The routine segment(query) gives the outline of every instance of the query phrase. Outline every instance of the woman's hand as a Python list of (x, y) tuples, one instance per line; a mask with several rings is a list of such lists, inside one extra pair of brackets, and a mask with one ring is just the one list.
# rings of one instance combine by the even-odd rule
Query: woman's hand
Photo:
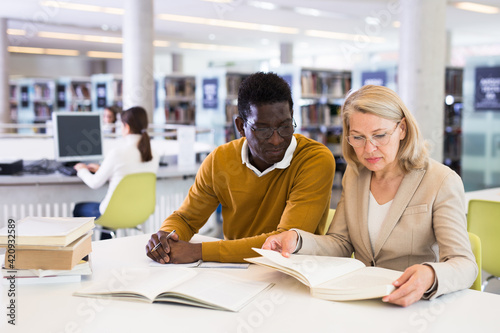
[(389, 295), (382, 298), (382, 301), (391, 303), (406, 307), (421, 299), (424, 293), (433, 285), (435, 277), (434, 269), (430, 266), (421, 264), (417, 264), (409, 267), (403, 273), (393, 284), (397, 289)]
[(82, 169), (88, 169), (87, 165), (83, 163), (78, 163), (74, 165), (74, 169), (78, 171)]
[(291, 230), (289, 231), (283, 232), (279, 234), (268, 237), (262, 247), (264, 249), (276, 251), (281, 253), (284, 257), (289, 257), (291, 252), (292, 254), (296, 248), (298, 240), (298, 232)]

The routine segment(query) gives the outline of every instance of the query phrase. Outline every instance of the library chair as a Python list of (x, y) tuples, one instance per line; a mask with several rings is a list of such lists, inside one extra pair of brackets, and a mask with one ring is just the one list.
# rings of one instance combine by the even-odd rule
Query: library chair
[(331, 224), (336, 210), (334, 209), (330, 209), (328, 214), (326, 223), (323, 228), (324, 229), (320, 229), (320, 234), (325, 235), (328, 231), (329, 228)]
[(469, 201), (467, 217), (467, 227), (468, 231), (477, 235), (481, 241), (481, 258), (482, 270), (490, 275), (483, 283), (481, 289), (484, 290), (486, 286), (491, 279), (500, 279), (500, 202), (496, 201), (481, 200), (477, 199), (473, 199)]
[(482, 262), (481, 245), (481, 241), (479, 237), (473, 233), (469, 232), (469, 239), (471, 244), (471, 248), (473, 253), (475, 257), (478, 268), (478, 274), (475, 281), (474, 282), (470, 288), (471, 289), (479, 291), (482, 291)]
[(126, 175), (120, 182), (114, 191), (109, 203), (104, 213), (95, 221), (96, 227), (99, 231), (111, 234), (112, 239), (116, 237), (116, 231), (119, 229), (129, 229), (134, 228), (141, 231), (141, 226), (150, 216), (155, 211), (156, 199), (156, 173), (146, 172), (148, 173), (138, 173)]

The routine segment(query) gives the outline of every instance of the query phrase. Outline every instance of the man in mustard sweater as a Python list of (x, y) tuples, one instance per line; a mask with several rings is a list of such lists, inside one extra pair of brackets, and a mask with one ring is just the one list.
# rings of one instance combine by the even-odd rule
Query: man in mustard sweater
[[(294, 134), (293, 103), (290, 88), (287, 82), (274, 73), (255, 73), (243, 81), (239, 89), (238, 98), (239, 117), (234, 121), (242, 138), (217, 147), (203, 162), (183, 204), (166, 219), (157, 233), (153, 234), (146, 247), (147, 256), (160, 263), (187, 263), (199, 260), (223, 262), (243, 262), (244, 258), (256, 256), (251, 247), (261, 247), (268, 236), (295, 228), (317, 233), (325, 224), (329, 209), (335, 166), (333, 155), (325, 146), (300, 134)], [(222, 207), (224, 240), (194, 244), (188, 241), (203, 226), (220, 203)], [(165, 237), (173, 230), (177, 231), (169, 238)]]

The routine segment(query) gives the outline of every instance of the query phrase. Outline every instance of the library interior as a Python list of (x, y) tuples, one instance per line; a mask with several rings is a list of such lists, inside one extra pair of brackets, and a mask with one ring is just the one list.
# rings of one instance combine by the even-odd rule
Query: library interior
[[(22, 0), (0, 2), (0, 261), (2, 265), (1, 304), (7, 315), (0, 319), (0, 328), (61, 332), (137, 331), (156, 327), (158, 318), (168, 319), (170, 328), (182, 331), (253, 332), (312, 330), (437, 332), (446, 329), (496, 331), (495, 310), (500, 307), (500, 0), (192, 0), (174, 1), (152, 0)], [(367, 85), (387, 87), (398, 95), (416, 121), (430, 158), (447, 167), (464, 185), (449, 202), (438, 193), (434, 201), (401, 211), (399, 224), (409, 223), (407, 215), (424, 213), (431, 219), (442, 219), (439, 209), (457, 203), (468, 252), (474, 255), (478, 275), (470, 289), (455, 288), (457, 281), (438, 281), (441, 271), (430, 265), (435, 282), (429, 291), (453, 290), (445, 295), (419, 300), (407, 307), (395, 307), (380, 300), (395, 289), (390, 284), (366, 292), (375, 296), (352, 300), (353, 288), (338, 291), (337, 299), (324, 300), (314, 295), (333, 291), (308, 284), (310, 276), (297, 277), (298, 264), (287, 263), (284, 256), (268, 263), (251, 248), (264, 246), (257, 238), (307, 226), (305, 221), (291, 222), (295, 213), (306, 219), (298, 205), (316, 210), (314, 233), (340, 238), (335, 227), (353, 218), (342, 200), (348, 200), (343, 181), (364, 164), (347, 157), (346, 149), (388, 151), (379, 136), (393, 136), (379, 128), (370, 132), (352, 132), (352, 118), (343, 118), (343, 104), (352, 93)], [(251, 206), (256, 199), (235, 203), (241, 197), (256, 198), (265, 179), (294, 168), (306, 141), (332, 158), (333, 178), (317, 174), (315, 187), (331, 185), (320, 204), (302, 196), (321, 193), (302, 181), (313, 171), (313, 154), (288, 184), (281, 180), (282, 190), (270, 187), (265, 200), (277, 203), (258, 205), (282, 209), (274, 226), (257, 226), (247, 213), (264, 214)], [(250, 103), (249, 111), (237, 109), (246, 85), (258, 73), (274, 73), (288, 85), (292, 103), (290, 123), (248, 121), (262, 117), (264, 108), (288, 101), (287, 97)], [(160, 264), (159, 250), (183, 242), (200, 249), (194, 263)], [(256, 141), (268, 145), (276, 141), (287, 143), (281, 158), (259, 170)], [(434, 238), (435, 263), (449, 261), (439, 251), (444, 232), (436, 223), (428, 236)], [(233, 260), (243, 244), (254, 257), (251, 261)], [(237, 234), (232, 220), (238, 213), (249, 229)], [(310, 238), (297, 231), (297, 258)], [(215, 169), (234, 147), (240, 151), (219, 170)], [(373, 209), (363, 198), (358, 215)], [(353, 133), (364, 142), (363, 149), (351, 143)], [(371, 199), (378, 168), (374, 167), (369, 193)], [(220, 260), (205, 260), (216, 246)], [(133, 282), (140, 279), (152, 281), (149, 288)], [(367, 225), (365, 238), (370, 245), (372, 225)], [(372, 267), (378, 258), (372, 241)], [(398, 182), (392, 203), (399, 204)], [(203, 223), (189, 224), (189, 218), (200, 218)], [(419, 189), (410, 202), (417, 206)], [(409, 227), (410, 232), (420, 232), (421, 226)], [(141, 299), (144, 304), (117, 299)], [(242, 170), (250, 173), (256, 180), (241, 175)], [(294, 314), (303, 318), (297, 322), (289, 319)], [(354, 243), (351, 260), (355, 260), (357, 249)], [(41, 311), (37, 307), (41, 301), (47, 304)], [(370, 217), (358, 223), (374, 223)], [(397, 121), (396, 130), (406, 128)], [(359, 113), (373, 115), (360, 107)], [(272, 136), (262, 140), (268, 129)]]

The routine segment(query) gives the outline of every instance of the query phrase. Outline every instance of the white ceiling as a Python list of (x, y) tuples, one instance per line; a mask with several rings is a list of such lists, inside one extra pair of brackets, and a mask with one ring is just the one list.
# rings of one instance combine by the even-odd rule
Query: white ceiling
[[(156, 47), (156, 54), (178, 53), (197, 56), (216, 61), (233, 61), (239, 59), (266, 59), (279, 57), (279, 44), (285, 42), (294, 43), (294, 56), (301, 58), (340, 55), (340, 45), (346, 41), (306, 36), (306, 30), (314, 29), (342, 33), (355, 34), (367, 26), (365, 18), (386, 9), (391, 0), (265, 0), (278, 6), (274, 11), (252, 7), (247, 0), (234, 0), (229, 4), (219, 4), (198, 0), (155, 0), (154, 5), (156, 14), (170, 14), (283, 26), (299, 29), (299, 33), (294, 35), (226, 28), (167, 21), (156, 18), (154, 22), (156, 39), (170, 41), (170, 47)], [(0, 0), (0, 16), (8, 18), (8, 28), (25, 29), (27, 36), (9, 36), (11, 45), (67, 49), (77, 49), (83, 53), (89, 50), (119, 52), (122, 45), (89, 42), (39, 38), (36, 34), (41, 31), (47, 31), (116, 36), (120, 36), (123, 16), (119, 15), (79, 11), (42, 6), (39, 0)], [(446, 25), (452, 36), (452, 44), (454, 48), (469, 48), (473, 46), (500, 53), (500, 14), (481, 14), (458, 9), (453, 6), (454, 1), (448, 1)], [(398, 29), (390, 25), (381, 26), (376, 36), (382, 38), (383, 42), (370, 44), (365, 51), (369, 53), (397, 53), (399, 36)], [(248, 48), (245, 52), (188, 50), (179, 48), (179, 42), (200, 43), (242, 47)], [(67, 2), (81, 3), (114, 8), (123, 8), (123, 0), (67, 0)], [(295, 13), (294, 7), (304, 7), (318, 10), (320, 15), (316, 17)], [(470, 1), (500, 7), (500, 0), (468, 0)], [(397, 22), (399, 17), (395, 16), (390, 19)]]

